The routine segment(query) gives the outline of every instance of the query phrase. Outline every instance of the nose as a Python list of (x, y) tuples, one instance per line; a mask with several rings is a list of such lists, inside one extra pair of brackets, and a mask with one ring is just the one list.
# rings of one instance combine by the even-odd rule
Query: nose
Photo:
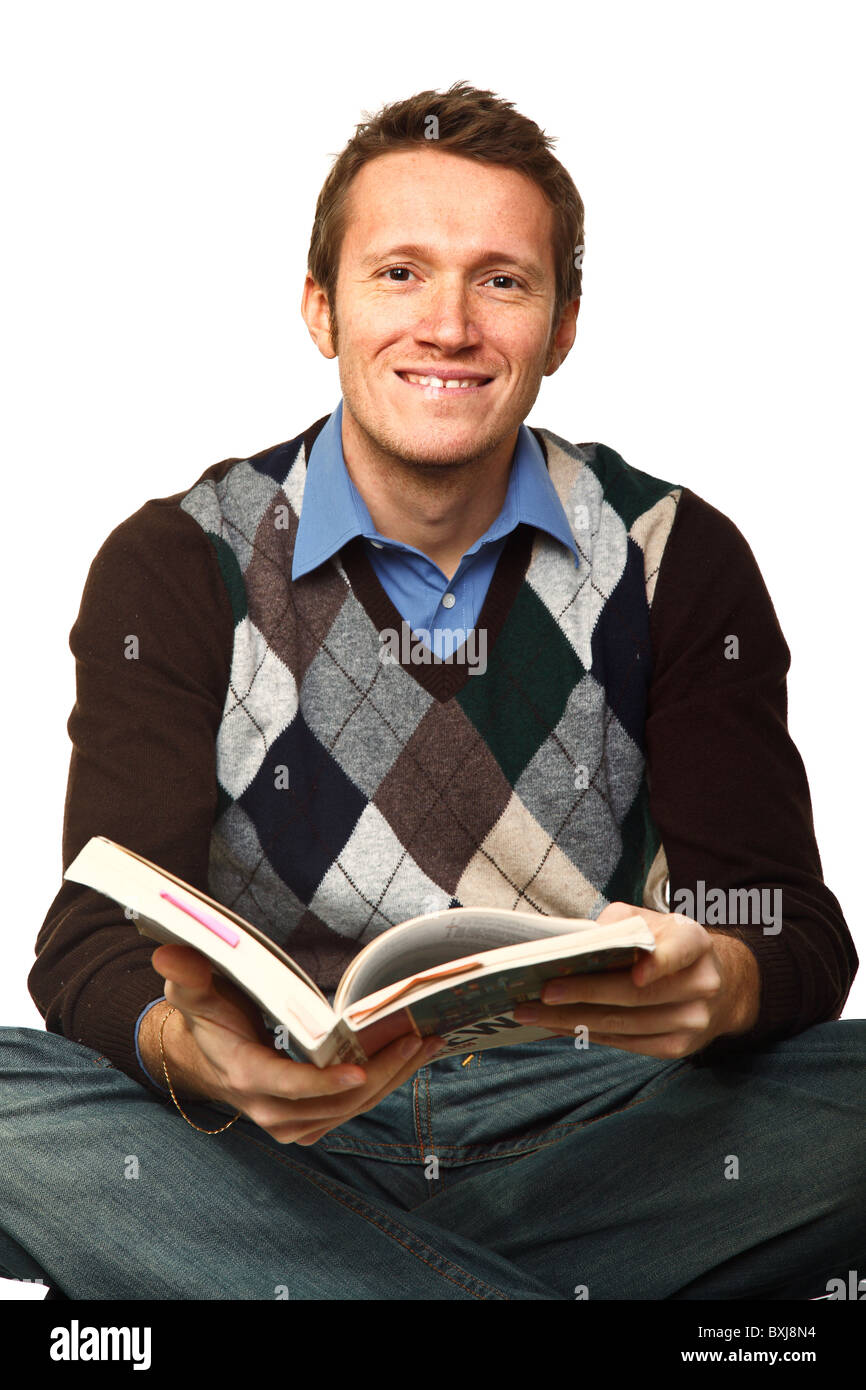
[(434, 344), (446, 351), (452, 352), (479, 344), (482, 339), (480, 329), (474, 320), (468, 291), (462, 276), (447, 279), (443, 278), (430, 286), (424, 298), (423, 311), (415, 329), (415, 336), (418, 341)]

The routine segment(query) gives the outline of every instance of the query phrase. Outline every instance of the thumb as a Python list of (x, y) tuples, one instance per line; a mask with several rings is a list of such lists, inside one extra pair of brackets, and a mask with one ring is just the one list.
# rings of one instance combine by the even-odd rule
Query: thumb
[(595, 920), (600, 924), (609, 924), (624, 920), (639, 913), (640, 909), (632, 905), (620, 902), (613, 902), (602, 911)]
[(208, 994), (212, 987), (213, 972), (210, 963), (203, 954), (191, 947), (172, 944), (162, 944), (152, 953), (151, 962), (154, 969), (168, 981), (183, 987), (191, 996)]
[(152, 954), (152, 967), (166, 979), (165, 999), (181, 1011), (189, 1023), (192, 1018), (217, 1024), (250, 1039), (251, 1033), (261, 1041), (272, 1041), (257, 1005), (234, 984), (214, 970), (207, 958), (195, 948), (173, 944), (160, 945)]

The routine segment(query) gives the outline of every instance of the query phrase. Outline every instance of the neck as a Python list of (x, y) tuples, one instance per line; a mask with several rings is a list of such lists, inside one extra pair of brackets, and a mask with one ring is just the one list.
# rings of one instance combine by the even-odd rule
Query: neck
[(343, 452), (348, 474), (364, 500), (379, 534), (415, 547), (430, 558), (450, 580), (466, 550), (488, 529), (504, 505), (518, 432), (485, 456), (456, 464), (415, 464), (380, 452), (359, 448), (353, 430), (346, 445), (346, 413), (344, 408), (343, 427)]

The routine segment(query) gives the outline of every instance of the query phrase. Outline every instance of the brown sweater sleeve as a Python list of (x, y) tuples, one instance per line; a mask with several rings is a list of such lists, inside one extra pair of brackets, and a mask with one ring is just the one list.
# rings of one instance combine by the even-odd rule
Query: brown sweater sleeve
[(787, 729), (786, 677), (791, 657), (762, 577), (748, 544), (731, 520), (685, 488), (659, 570), (651, 617), (653, 668), (646, 730), (651, 812), (662, 836), (670, 872), (671, 906), (678, 890), (716, 889), (749, 888), (781, 889), (781, 930), (767, 934), (751, 912), (734, 927), (707, 922), (708, 930), (728, 930), (745, 941), (757, 959), (761, 977), (760, 1013), (750, 1033), (716, 1040), (699, 1054), (704, 1061), (792, 1036), (817, 1023), (839, 1018), (859, 964), (854, 944), (836, 898), (824, 884), (804, 766)]
[[(233, 629), (231, 608), (212, 545), (198, 525), (177, 506), (180, 495), (149, 502), (110, 534), (91, 566), (69, 645), (76, 659), (76, 701), (68, 723), (72, 750), (65, 805), (62, 855), (63, 871), (91, 836), (101, 834), (131, 848), (205, 891), (210, 837), (216, 806), (215, 742), (227, 688)], [(154, 1089), (136, 1060), (134, 1026), (144, 1006), (164, 993), (164, 980), (149, 963), (156, 944), (147, 942), (113, 901), (90, 889), (66, 880), (54, 899), (36, 940), (37, 957), (27, 980), (30, 992), (49, 1030), (97, 1050), (141, 1084)]]

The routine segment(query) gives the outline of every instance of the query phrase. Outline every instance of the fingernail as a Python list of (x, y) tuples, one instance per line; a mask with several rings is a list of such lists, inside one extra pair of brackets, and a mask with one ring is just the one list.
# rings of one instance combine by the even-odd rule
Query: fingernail
[(399, 1054), (404, 1059), (409, 1059), (418, 1052), (422, 1045), (422, 1040), (417, 1037), (411, 1037), (403, 1040), (399, 1047)]
[(343, 1073), (338, 1078), (341, 1085), (348, 1087), (363, 1084), (363, 1078), (354, 1075)]
[(515, 1021), (519, 1023), (529, 1023), (537, 1021), (539, 1017), (539, 1012), (537, 1008), (522, 1005), (514, 1010), (513, 1016)]

